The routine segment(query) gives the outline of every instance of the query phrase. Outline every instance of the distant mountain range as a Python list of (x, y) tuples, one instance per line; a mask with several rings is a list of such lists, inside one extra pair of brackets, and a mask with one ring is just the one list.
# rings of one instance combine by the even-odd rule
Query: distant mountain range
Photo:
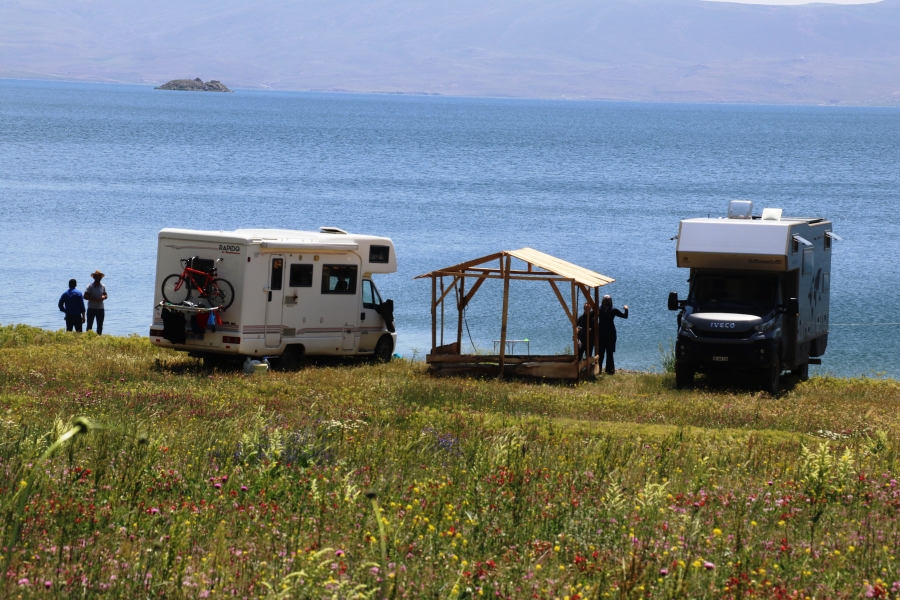
[(868, 104), (900, 105), (900, 0), (863, 5), (768, 6), (684, 0), (156, 0), (5, 0), (0, 3), (0, 77), (43, 78), (159, 84), (174, 78), (218, 79), (230, 87), (553, 98), (596, 98), (659, 101)]

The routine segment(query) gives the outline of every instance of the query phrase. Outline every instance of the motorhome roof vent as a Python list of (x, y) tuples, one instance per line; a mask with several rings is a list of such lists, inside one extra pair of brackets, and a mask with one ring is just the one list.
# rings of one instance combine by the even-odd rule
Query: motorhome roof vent
[(766, 221), (780, 221), (782, 214), (782, 209), (778, 208), (765, 208), (762, 213), (761, 220)]
[(729, 202), (728, 211), (728, 219), (751, 219), (752, 217), (753, 202), (749, 200), (733, 200)]
[(320, 232), (330, 234), (347, 234), (347, 231), (341, 229), (336, 227), (330, 227), (324, 226), (326, 227), (320, 227)]

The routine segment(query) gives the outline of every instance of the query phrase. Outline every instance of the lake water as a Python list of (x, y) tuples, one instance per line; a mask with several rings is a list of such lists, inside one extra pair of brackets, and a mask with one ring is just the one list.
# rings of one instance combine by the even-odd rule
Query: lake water
[[(82, 290), (94, 268), (107, 273), (107, 333), (146, 335), (151, 320), (157, 231), (165, 227), (212, 229), (260, 227), (315, 229), (324, 224), (393, 238), (400, 271), (375, 279), (383, 295), (395, 299), (400, 354), (420, 357), (430, 345), (429, 282), (414, 275), (500, 250), (531, 246), (617, 279), (604, 289), (618, 306), (629, 304), (632, 318), (619, 322), (618, 367), (640, 369), (660, 368), (660, 351), (675, 335), (675, 316), (664, 308), (669, 290), (685, 295), (687, 272), (675, 267), (673, 236), (681, 218), (723, 215), (730, 198), (752, 199), (758, 207), (781, 207), (786, 215), (827, 216), (846, 241), (835, 246), (832, 273), (832, 331), (821, 372), (843, 375), (885, 374), (900, 378), (900, 232), (900, 110), (887, 108), (804, 107), (583, 102), (239, 91), (233, 94), (164, 92), (149, 87), (0, 80), (0, 280), (5, 297), (0, 306), (0, 324), (19, 322), (55, 329), (64, 324), (55, 304), (72, 276)], [(509, 337), (532, 340), (532, 352), (559, 352), (572, 343), (561, 308), (546, 284), (520, 282), (512, 287)], [(499, 336), (500, 283), (489, 282), (468, 309), (467, 323), (476, 346), (487, 347)]]

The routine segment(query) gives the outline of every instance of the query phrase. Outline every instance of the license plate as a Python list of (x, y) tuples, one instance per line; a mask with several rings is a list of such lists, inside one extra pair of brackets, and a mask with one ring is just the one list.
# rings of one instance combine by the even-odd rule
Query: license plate
[(718, 356), (714, 356), (713, 355), (712, 360), (718, 362), (726, 362), (730, 359), (727, 357)]
[(202, 341), (204, 338), (204, 334), (199, 334), (187, 333), (186, 335), (186, 339), (189, 340)]

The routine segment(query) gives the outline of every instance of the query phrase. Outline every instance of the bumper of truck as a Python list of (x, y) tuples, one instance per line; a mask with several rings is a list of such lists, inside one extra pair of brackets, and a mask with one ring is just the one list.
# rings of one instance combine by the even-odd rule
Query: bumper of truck
[(735, 368), (760, 368), (770, 365), (777, 355), (778, 350), (777, 339), (766, 338), (756, 339), (727, 340), (710, 338), (689, 338), (685, 336), (679, 335), (676, 341), (675, 352), (676, 363), (690, 366), (694, 369), (702, 371)]

